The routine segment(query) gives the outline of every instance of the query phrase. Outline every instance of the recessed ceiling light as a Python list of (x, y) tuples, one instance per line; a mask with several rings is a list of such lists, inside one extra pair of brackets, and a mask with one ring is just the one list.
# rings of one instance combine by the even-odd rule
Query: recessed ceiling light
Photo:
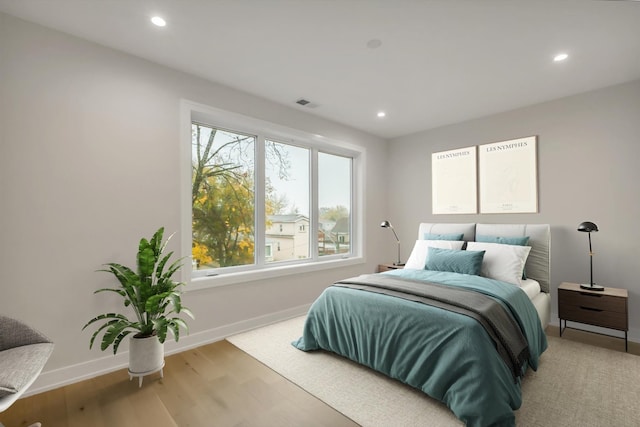
[(386, 116), (386, 113), (383, 111), (381, 111), (377, 113), (377, 117), (382, 118)]
[(556, 62), (558, 62), (566, 60), (568, 58), (568, 54), (564, 53), (561, 53), (554, 56), (553, 60)]
[(161, 27), (167, 26), (166, 25), (166, 21), (162, 18), (158, 16), (155, 16), (151, 18), (151, 22), (155, 25)]

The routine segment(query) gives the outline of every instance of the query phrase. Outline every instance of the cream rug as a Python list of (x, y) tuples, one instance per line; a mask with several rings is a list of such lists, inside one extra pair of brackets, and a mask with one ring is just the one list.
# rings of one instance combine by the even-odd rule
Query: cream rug
[[(296, 349), (290, 343), (301, 336), (305, 317), (299, 317), (230, 337), (228, 341), (257, 359), (291, 381), (361, 425), (376, 427), (426, 426), (435, 427), (462, 426), (461, 422), (442, 404), (419, 391), (333, 354), (319, 351), (306, 353)], [(542, 357), (538, 372), (529, 371), (523, 381), (523, 406), (515, 413), (518, 427), (556, 426), (569, 427), (640, 426), (640, 357), (549, 336), (549, 347)]]

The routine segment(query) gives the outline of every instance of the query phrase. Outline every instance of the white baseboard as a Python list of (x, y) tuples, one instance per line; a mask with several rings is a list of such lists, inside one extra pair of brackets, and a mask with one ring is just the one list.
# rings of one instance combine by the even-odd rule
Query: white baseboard
[[(177, 353), (225, 339), (227, 337), (253, 329), (306, 314), (311, 304), (300, 306), (273, 313), (214, 328), (181, 337), (179, 342), (171, 341), (165, 341), (165, 355)], [(128, 352), (121, 352), (114, 356), (107, 356), (74, 365), (43, 372), (26, 393), (23, 397), (32, 395), (88, 379), (128, 367)]]

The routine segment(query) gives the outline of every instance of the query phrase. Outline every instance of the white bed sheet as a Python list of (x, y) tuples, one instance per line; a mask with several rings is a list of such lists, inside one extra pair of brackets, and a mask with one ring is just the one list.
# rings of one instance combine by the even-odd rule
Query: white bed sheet
[(521, 282), (520, 288), (526, 293), (530, 300), (532, 300), (541, 292), (541, 288), (539, 282), (535, 280), (531, 279), (523, 279)]
[(540, 283), (532, 279), (523, 279), (520, 288), (524, 291), (532, 302), (538, 313), (543, 329), (546, 328), (550, 321), (550, 295), (541, 291)]
[(550, 315), (551, 299), (549, 293), (541, 292), (531, 300), (538, 313), (541, 323), (543, 329), (546, 329), (550, 322)]

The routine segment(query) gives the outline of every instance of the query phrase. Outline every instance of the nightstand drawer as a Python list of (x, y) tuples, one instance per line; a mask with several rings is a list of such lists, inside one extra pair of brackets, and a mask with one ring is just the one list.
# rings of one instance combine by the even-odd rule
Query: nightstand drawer
[(401, 266), (399, 266), (391, 264), (379, 264), (378, 267), (378, 272), (382, 272), (386, 271), (399, 269), (403, 269), (403, 265)]
[(560, 289), (558, 296), (560, 306), (568, 306), (581, 307), (619, 313), (626, 317), (627, 309), (627, 299), (608, 295), (602, 295), (591, 293), (585, 293)]
[(561, 303), (559, 317), (565, 320), (572, 321), (620, 330), (628, 331), (627, 316), (626, 312), (618, 312), (601, 310), (585, 306), (563, 305)]

